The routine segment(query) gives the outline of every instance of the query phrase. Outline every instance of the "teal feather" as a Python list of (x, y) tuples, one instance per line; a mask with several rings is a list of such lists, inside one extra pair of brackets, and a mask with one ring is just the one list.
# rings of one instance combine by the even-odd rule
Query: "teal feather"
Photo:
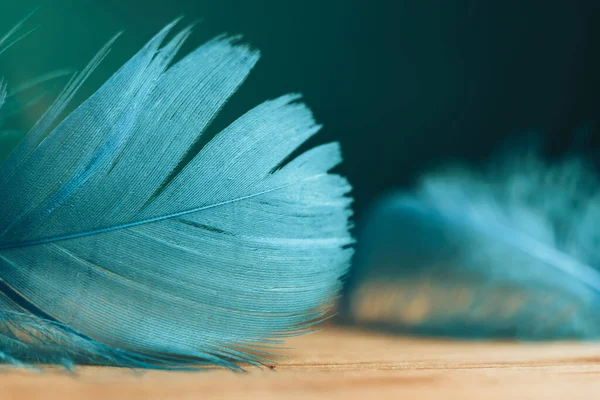
[(488, 171), (455, 168), (427, 174), (415, 192), (390, 194), (375, 205), (358, 236), (359, 244), (344, 306), (346, 316), (354, 322), (394, 331), (468, 338), (506, 337), (527, 340), (552, 339), (587, 339), (600, 337), (600, 224), (600, 183), (592, 165), (575, 156), (551, 163), (545, 162), (536, 151), (518, 155), (504, 154), (496, 159)]
[[(82, 72), (73, 77), (63, 92), (0, 167), (0, 357), (13, 364), (59, 363), (68, 367), (77, 362), (148, 368), (189, 368), (216, 365), (237, 369), (239, 365), (271, 362), (283, 338), (314, 331), (314, 325), (328, 315), (352, 256), (349, 222), (351, 215), (348, 181), (329, 171), (342, 161), (338, 143), (321, 145), (289, 160), (297, 149), (320, 130), (309, 110), (296, 95), (286, 95), (253, 108), (214, 137), (196, 154), (190, 152), (228, 99), (239, 88), (259, 58), (259, 53), (229, 37), (216, 37), (174, 64), (173, 59), (191, 31), (187, 27), (167, 41), (176, 21), (161, 31), (87, 100), (61, 121), (60, 116), (79, 88), (107, 54), (115, 39), (111, 40)], [(3, 84), (0, 99), (7, 94)]]

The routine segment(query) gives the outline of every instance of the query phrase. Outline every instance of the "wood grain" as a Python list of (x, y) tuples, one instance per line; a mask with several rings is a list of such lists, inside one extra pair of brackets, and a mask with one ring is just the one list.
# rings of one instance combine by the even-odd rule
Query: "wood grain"
[(462, 342), (393, 337), (339, 328), (329, 328), (325, 331), (289, 341), (295, 350), (286, 352), (289, 357), (274, 369), (251, 369), (249, 373), (237, 374), (221, 370), (200, 373), (160, 372), (155, 371), (139, 373), (128, 370), (91, 367), (80, 368), (76, 376), (57, 370), (48, 370), (41, 374), (11, 370), (0, 375), (0, 399), (133, 399), (315, 399), (369, 399), (369, 395), (381, 399), (581, 399), (600, 399), (600, 344), (580, 343), (537, 343), (529, 344), (507, 343)]

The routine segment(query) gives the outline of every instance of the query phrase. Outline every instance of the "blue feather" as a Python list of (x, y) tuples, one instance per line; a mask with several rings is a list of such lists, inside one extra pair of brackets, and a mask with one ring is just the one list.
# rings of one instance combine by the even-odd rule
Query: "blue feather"
[[(173, 58), (191, 31), (187, 27), (166, 41), (177, 21), (162, 30), (85, 102), (62, 120), (58, 119), (77, 90), (107, 54), (115, 39), (105, 46), (82, 72), (73, 77), (60, 96), (0, 167), (0, 357), (13, 364), (57, 363), (69, 367), (77, 362), (148, 368), (192, 368), (214, 364), (236, 369), (242, 363), (259, 365), (270, 361), (283, 338), (313, 331), (314, 325), (328, 315), (352, 256), (350, 228), (350, 186), (344, 178), (328, 172), (342, 161), (338, 143), (324, 144), (287, 161), (297, 148), (319, 131), (311, 113), (295, 94), (283, 96), (252, 109), (210, 140), (197, 154), (189, 153), (228, 99), (238, 89), (259, 58), (258, 53), (228, 37), (214, 38), (173, 65)], [(0, 100), (7, 92), (2, 86)]]
[(360, 233), (354, 269), (348, 285), (345, 313), (355, 322), (395, 331), (474, 338), (507, 337), (526, 339), (594, 338), (600, 336), (600, 273), (597, 269), (600, 265), (600, 197), (598, 179), (591, 166), (580, 158), (573, 157), (551, 164), (545, 163), (535, 150), (524, 154), (504, 154), (487, 173), (456, 168), (425, 175), (416, 193), (392, 193), (375, 206)]

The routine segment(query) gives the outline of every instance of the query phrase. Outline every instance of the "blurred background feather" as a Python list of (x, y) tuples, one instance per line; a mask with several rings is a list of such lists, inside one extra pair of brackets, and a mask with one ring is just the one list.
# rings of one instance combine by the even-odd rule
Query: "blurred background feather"
[(352, 278), (347, 282), (344, 315), (348, 321), (398, 332), (476, 338), (562, 339), (568, 338), (591, 339), (600, 336), (600, 273), (597, 269), (600, 261), (600, 187), (592, 165), (578, 156), (550, 164), (542, 160), (536, 150), (524, 144), (516, 152), (499, 155), (485, 171), (455, 167), (425, 175), (415, 192), (390, 195), (374, 207), (361, 230)]

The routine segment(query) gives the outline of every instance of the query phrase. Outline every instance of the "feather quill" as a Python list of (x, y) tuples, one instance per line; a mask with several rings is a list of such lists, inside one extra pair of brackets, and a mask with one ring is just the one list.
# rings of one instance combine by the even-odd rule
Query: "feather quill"
[(600, 187), (592, 167), (580, 158), (574, 157), (552, 164), (545, 163), (536, 151), (500, 156), (488, 172), (479, 172), (461, 168), (450, 169), (425, 176), (416, 193), (400, 193), (389, 195), (375, 206), (360, 233), (354, 269), (347, 290), (345, 313), (352, 321), (397, 331), (471, 338), (506, 337), (532, 339), (594, 338), (600, 336), (600, 274), (598, 270), (600, 263)]
[[(174, 64), (173, 59), (191, 31), (188, 27), (166, 40), (178, 21), (164, 28), (87, 100), (62, 120), (58, 120), (69, 101), (110, 50), (112, 39), (82, 72), (73, 77), (60, 96), (0, 167), (0, 357), (13, 364), (57, 363), (69, 367), (76, 362), (147, 368), (189, 368), (216, 365), (237, 369), (241, 363), (257, 365), (273, 360), (275, 348), (287, 337), (309, 332), (329, 313), (352, 255), (349, 227), (350, 186), (344, 178), (328, 172), (342, 161), (338, 143), (320, 145), (288, 161), (297, 148), (320, 130), (309, 110), (292, 94), (262, 104), (246, 113), (208, 142), (196, 155), (189, 152), (230, 96), (238, 89), (260, 56), (257, 52), (227, 37), (216, 37)], [(0, 87), (0, 101), (6, 97), (6, 87)]]

